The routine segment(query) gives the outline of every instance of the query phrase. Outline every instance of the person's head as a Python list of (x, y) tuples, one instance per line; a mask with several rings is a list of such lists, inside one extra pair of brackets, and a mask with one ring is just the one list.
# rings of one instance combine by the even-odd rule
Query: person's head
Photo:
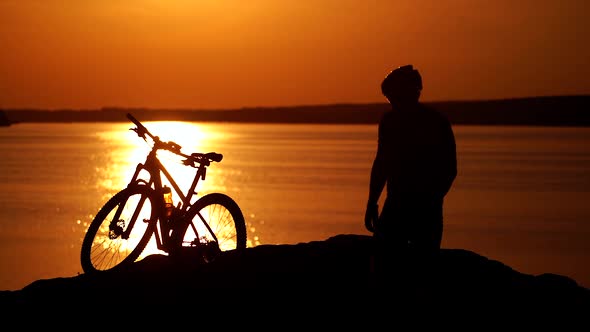
[(413, 65), (405, 65), (399, 67), (392, 71), (386, 76), (381, 85), (382, 94), (393, 104), (409, 104), (418, 102), (422, 89), (422, 79), (420, 74), (417, 70), (413, 68)]

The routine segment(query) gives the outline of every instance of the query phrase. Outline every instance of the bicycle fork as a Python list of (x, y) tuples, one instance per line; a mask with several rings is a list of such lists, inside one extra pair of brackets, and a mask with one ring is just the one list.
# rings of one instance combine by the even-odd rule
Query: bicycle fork
[[(132, 216), (129, 221), (128, 225), (125, 225), (125, 220), (119, 218), (128, 202), (128, 198), (118, 206), (114, 216), (109, 226), (109, 238), (114, 239), (120, 236), (123, 239), (127, 240), (131, 231), (133, 228), (138, 218), (139, 214), (142, 209), (147, 196), (142, 195), (136, 207)], [(146, 220), (143, 221), (146, 222)]]

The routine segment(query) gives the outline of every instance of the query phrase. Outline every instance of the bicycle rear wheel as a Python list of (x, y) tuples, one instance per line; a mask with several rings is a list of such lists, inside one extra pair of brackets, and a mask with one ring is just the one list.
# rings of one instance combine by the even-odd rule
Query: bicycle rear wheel
[[(81, 251), (81, 263), (84, 273), (90, 273), (111, 270), (129, 265), (137, 259), (149, 241), (155, 229), (158, 213), (158, 197), (152, 188), (144, 185), (126, 187), (109, 199), (99, 211), (90, 225), (83, 240)], [(128, 237), (121, 236), (128, 231)], [(135, 214), (135, 221), (131, 222)]]
[(179, 229), (181, 241), (180, 245), (185, 248), (192, 248), (203, 249), (203, 258), (207, 261), (211, 261), (219, 254), (224, 251), (247, 248), (247, 236), (245, 219), (241, 210), (236, 202), (230, 197), (221, 193), (210, 193), (197, 200), (194, 204), (187, 212), (187, 218), (190, 222), (184, 224)]

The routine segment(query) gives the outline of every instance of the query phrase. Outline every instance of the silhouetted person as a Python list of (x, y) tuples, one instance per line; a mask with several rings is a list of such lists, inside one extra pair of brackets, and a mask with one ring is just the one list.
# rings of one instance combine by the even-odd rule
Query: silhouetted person
[[(391, 109), (384, 114), (380, 121), (378, 129), (378, 145), (370, 176), (370, 187), (364, 226), (374, 234), (379, 256), (377, 268), (383, 269), (383, 264), (392, 264), (397, 271), (409, 268), (403, 261), (415, 267), (431, 263), (438, 254), (441, 244), (443, 228), (443, 201), (457, 174), (456, 148), (454, 134), (450, 123), (444, 115), (419, 102), (422, 89), (422, 78), (418, 71), (411, 64), (397, 68), (389, 73), (383, 81), (381, 86), (382, 92), (391, 105)], [(385, 186), (387, 195), (379, 216), (378, 201)]]

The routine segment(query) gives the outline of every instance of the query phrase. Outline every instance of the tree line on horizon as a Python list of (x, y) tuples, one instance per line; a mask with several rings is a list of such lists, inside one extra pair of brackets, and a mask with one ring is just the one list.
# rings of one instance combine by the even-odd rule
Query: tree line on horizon
[[(268, 107), (256, 107), (236, 109), (204, 110), (106, 107), (96, 110), (82, 110), (68, 109), (54, 110), (32, 109), (8, 109), (0, 110), (0, 125), (33, 122), (127, 122), (126, 113), (131, 113), (143, 121), (180, 121), (203, 122), (277, 123), (313, 123), (336, 124), (377, 124), (383, 113), (390, 107), (388, 103), (371, 103), (369, 104), (345, 104)], [(556, 96), (487, 100), (423, 102), (446, 115), (453, 124), (493, 125), (534, 125), (557, 126), (590, 126), (590, 94), (579, 96)]]

